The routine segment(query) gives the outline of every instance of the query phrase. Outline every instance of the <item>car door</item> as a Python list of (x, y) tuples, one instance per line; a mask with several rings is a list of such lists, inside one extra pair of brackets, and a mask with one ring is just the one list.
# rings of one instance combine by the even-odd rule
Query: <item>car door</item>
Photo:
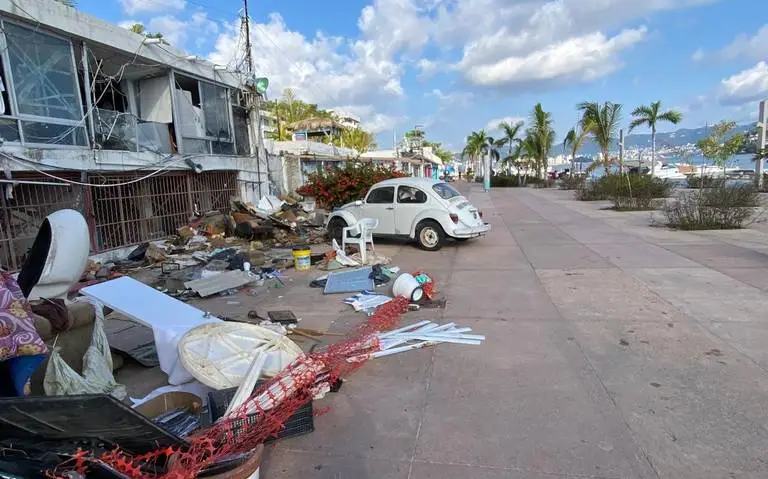
[(394, 217), (396, 234), (401, 235), (410, 235), (412, 226), (415, 218), (426, 206), (428, 199), (427, 194), (419, 188), (409, 185), (399, 185), (396, 194), (396, 200), (395, 213)]
[(379, 223), (378, 227), (374, 230), (374, 234), (383, 235), (395, 235), (394, 214), (394, 210), (395, 186), (382, 186), (371, 189), (365, 200), (365, 204), (362, 208), (362, 215), (358, 216), (358, 220), (364, 217), (377, 219)]

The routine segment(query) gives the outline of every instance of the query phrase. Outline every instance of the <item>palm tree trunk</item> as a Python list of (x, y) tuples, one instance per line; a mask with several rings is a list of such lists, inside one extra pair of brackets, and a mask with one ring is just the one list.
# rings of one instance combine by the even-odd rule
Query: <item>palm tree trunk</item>
[(655, 128), (656, 127), (652, 128), (652, 162), (651, 175), (655, 177), (656, 159), (656, 145), (655, 141), (656, 137), (656, 132)]

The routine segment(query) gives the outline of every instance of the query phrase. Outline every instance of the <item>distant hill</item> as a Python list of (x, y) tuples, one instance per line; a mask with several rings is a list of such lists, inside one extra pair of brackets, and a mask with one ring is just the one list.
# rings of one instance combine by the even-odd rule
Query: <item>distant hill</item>
[[(707, 137), (712, 127), (700, 127), (692, 129), (679, 129), (673, 132), (663, 133), (657, 133), (656, 138), (656, 142), (657, 148), (668, 147), (676, 147), (691, 143), (695, 143), (700, 140)], [(651, 148), (651, 133), (634, 133), (625, 137), (625, 148), (629, 149), (634, 148)], [(592, 156), (599, 152), (599, 148), (590, 138), (586, 142), (578, 154), (583, 155)], [(752, 129), (754, 125), (750, 124), (737, 125), (736, 132), (743, 133), (747, 133)], [(551, 153), (553, 155), (558, 155), (563, 153), (563, 145), (562, 142), (555, 145)], [(616, 143), (612, 148), (612, 150), (618, 149), (618, 139)]]

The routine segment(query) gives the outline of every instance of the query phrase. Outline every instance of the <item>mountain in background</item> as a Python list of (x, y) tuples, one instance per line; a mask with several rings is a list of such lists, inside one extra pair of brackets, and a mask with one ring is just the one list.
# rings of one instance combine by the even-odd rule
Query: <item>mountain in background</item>
[[(711, 127), (700, 127), (692, 129), (679, 129), (673, 132), (669, 132), (665, 133), (657, 132), (656, 137), (656, 143), (657, 149), (668, 147), (677, 147), (689, 144), (694, 144), (700, 140), (706, 138), (711, 131)], [(647, 148), (650, 152), (651, 144), (651, 133), (646, 133), (639, 134), (635, 133), (625, 137), (625, 148), (630, 149)], [(583, 147), (578, 153), (582, 156), (593, 156), (599, 152), (599, 148), (590, 137), (585, 142)], [(753, 122), (748, 124), (738, 125), (734, 132), (741, 133), (749, 133), (754, 127)], [(551, 153), (553, 155), (558, 155), (563, 154), (563, 145), (562, 142), (553, 146)], [(618, 141), (613, 145), (612, 150), (618, 149)]]

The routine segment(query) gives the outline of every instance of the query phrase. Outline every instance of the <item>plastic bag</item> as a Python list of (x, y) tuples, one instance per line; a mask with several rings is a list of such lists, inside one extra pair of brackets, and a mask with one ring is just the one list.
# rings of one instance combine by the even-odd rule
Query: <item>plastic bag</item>
[(59, 353), (59, 348), (54, 348), (47, 367), (43, 383), (45, 393), (50, 396), (61, 395), (96, 394), (109, 394), (120, 400), (124, 399), (127, 395), (125, 387), (117, 383), (113, 375), (113, 364), (107, 337), (104, 328), (103, 305), (96, 300), (88, 297), (80, 297), (77, 301), (88, 302), (94, 306), (95, 318), (93, 333), (90, 345), (83, 358), (83, 370), (82, 375), (73, 370), (63, 359)]

